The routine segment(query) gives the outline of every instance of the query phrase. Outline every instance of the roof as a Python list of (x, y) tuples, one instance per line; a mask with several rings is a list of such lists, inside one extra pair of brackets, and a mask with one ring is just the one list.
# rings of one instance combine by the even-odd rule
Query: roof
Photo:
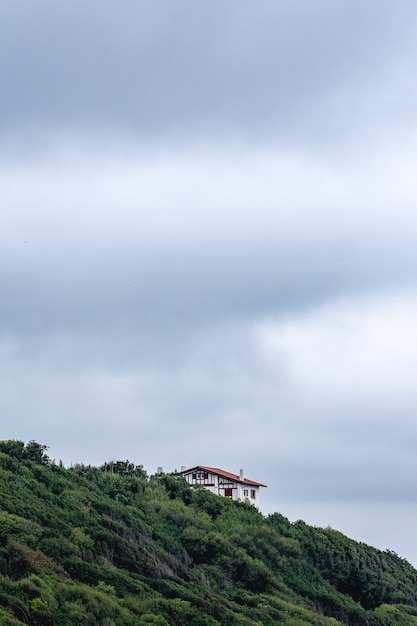
[(266, 485), (246, 478), (241, 479), (239, 475), (228, 472), (218, 468), (214, 468), (205, 466), (198, 466), (191, 468), (187, 469), (178, 473), (182, 474), (186, 474), (196, 470), (202, 470), (234, 481), (243, 484), (247, 485), (252, 486), (266, 487)]

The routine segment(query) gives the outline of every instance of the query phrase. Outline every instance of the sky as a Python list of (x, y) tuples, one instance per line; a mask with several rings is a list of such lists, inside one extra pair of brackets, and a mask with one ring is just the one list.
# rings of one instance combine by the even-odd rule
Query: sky
[(319, 526), (331, 526), (360, 541), (394, 551), (417, 566), (417, 454), (417, 210), (417, 4), (412, 0), (349, 0), (227, 0), (80, 1), (18, 0), (0, 3), (0, 387), (1, 439), (35, 440), (49, 446), (50, 457), (67, 465), (127, 459), (154, 473), (159, 465), (167, 471), (201, 464), (239, 473), (268, 485), (261, 493), (261, 510)]

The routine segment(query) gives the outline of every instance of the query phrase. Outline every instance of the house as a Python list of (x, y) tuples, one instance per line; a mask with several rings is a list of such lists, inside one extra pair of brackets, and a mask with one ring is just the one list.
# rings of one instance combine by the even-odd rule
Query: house
[(217, 495), (230, 498), (236, 501), (248, 502), (259, 508), (259, 501), (260, 487), (267, 487), (263, 484), (246, 478), (242, 469), (238, 475), (216, 468), (201, 466), (197, 466), (190, 468), (182, 467), (180, 474), (183, 476), (190, 486), (196, 485), (200, 485)]

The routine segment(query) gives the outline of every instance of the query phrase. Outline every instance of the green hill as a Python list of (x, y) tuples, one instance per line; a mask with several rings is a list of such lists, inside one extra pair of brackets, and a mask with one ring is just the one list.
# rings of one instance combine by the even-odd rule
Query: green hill
[(302, 522), (291, 523), (278, 513), (265, 517), (252, 506), (216, 496), (201, 488), (190, 489), (181, 477), (173, 475), (148, 476), (142, 467), (123, 461), (96, 467), (80, 465), (67, 469), (50, 461), (43, 446), (35, 442), (0, 442), (0, 625), (131, 625), (214, 626), (221, 624), (233, 626), (304, 625), (327, 626), (341, 624), (361, 626), (417, 625), (417, 570), (393, 552), (383, 552), (349, 539), (337, 531), (310, 527)]

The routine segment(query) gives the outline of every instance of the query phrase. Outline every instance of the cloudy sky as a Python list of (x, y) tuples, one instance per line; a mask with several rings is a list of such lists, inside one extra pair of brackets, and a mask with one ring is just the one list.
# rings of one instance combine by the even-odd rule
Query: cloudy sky
[(50, 456), (67, 464), (129, 458), (150, 472), (203, 464), (239, 472), (269, 485), (262, 493), (262, 509), (319, 526), (329, 525), (380, 548), (394, 550), (417, 566), (416, 524), (417, 520), (417, 245), (417, 5), (416, 1), (250, 0), (155, 0), (14, 2), (0, 4), (0, 385), (1, 439), (36, 440), (50, 446)]

